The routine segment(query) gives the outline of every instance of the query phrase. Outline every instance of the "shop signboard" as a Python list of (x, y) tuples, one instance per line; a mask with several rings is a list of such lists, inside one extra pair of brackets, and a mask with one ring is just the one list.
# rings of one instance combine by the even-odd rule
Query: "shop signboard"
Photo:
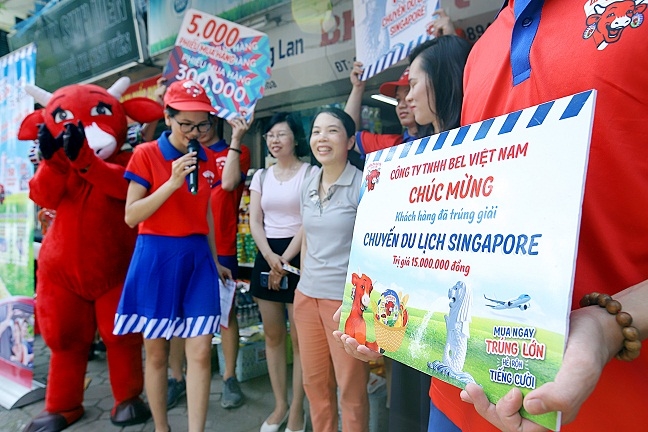
[(0, 251), (0, 405), (10, 408), (30, 394), (33, 390), (34, 334), (34, 256), (33, 249), (34, 205), (29, 199), (29, 181), (33, 175), (33, 166), (28, 156), (32, 143), (18, 141), (17, 134), (22, 120), (33, 111), (34, 101), (24, 90), (24, 84), (35, 84), (36, 48), (31, 44), (0, 58)]
[(267, 35), (252, 29), (195, 9), (188, 9), (186, 13), (175, 46), (163, 71), (168, 84), (178, 80), (191, 79), (201, 84), (209, 96), (218, 116), (228, 120), (240, 115), (249, 120), (253, 114), (256, 103), (264, 95), (265, 83), (271, 74), (269, 41)]
[[(596, 94), (591, 90), (380, 151), (367, 154), (348, 267), (340, 329), (372, 349), (419, 370), (463, 389), (469, 382), (479, 384), (493, 404), (515, 387), (524, 394), (554, 380), (563, 360), (570, 311), (583, 197)], [(533, 416), (523, 410), (521, 415), (554, 431), (561, 425), (559, 412)]]
[(132, 0), (96, 0), (85, 2), (66, 0), (57, 4), (38, 17), (30, 26), (23, 29), (8, 38), (11, 49), (14, 50), (34, 41), (38, 48), (36, 75), (36, 85), (51, 92), (68, 84), (94, 81), (128, 68), (143, 61), (143, 54)]
[(348, 79), (355, 58), (353, 4), (348, 0), (336, 3), (328, 13), (321, 13), (316, 20), (312, 14), (308, 21), (317, 21), (317, 26), (307, 25), (298, 17), (294, 17), (292, 21), (277, 27), (272, 27), (267, 30), (271, 45), (271, 54), (273, 77), (266, 83), (266, 95), (270, 96), (292, 90), (319, 85), (342, 79)]

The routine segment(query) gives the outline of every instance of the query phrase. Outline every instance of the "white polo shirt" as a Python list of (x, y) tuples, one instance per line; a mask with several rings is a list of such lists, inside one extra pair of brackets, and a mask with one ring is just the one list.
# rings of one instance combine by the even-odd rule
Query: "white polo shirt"
[(362, 172), (348, 162), (345, 169), (329, 190), (328, 201), (320, 202), (318, 191), (322, 175), (321, 171), (305, 180), (301, 195), (301, 210), (307, 253), (302, 258), (302, 271), (299, 283), (297, 288), (304, 294), (313, 298), (336, 300), (342, 300), (344, 291), (350, 250), (362, 179)]

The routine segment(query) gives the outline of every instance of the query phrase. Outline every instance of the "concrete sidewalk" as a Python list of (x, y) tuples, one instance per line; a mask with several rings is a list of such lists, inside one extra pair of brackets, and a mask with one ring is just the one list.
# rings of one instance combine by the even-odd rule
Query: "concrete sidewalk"
[[(237, 409), (228, 410), (221, 408), (220, 403), (222, 387), (222, 380), (220, 374), (214, 374), (212, 378), (206, 430), (220, 432), (258, 432), (261, 425), (274, 408), (274, 400), (268, 374), (240, 383), (246, 398), (245, 404)], [(154, 430), (152, 419), (142, 425), (117, 428), (110, 423), (110, 413), (113, 403), (109, 382), (105, 356), (99, 354), (96, 358), (88, 363), (87, 377), (92, 379), (85, 393), (84, 406), (86, 411), (84, 417), (65, 431), (114, 432), (122, 431), (135, 432), (143, 431), (150, 432)], [(9, 410), (0, 407), (0, 432), (21, 432), (33, 417), (44, 409), (44, 400), (29, 405)], [(49, 350), (44, 344), (40, 336), (36, 336), (34, 349), (35, 353), (34, 379), (42, 383), (46, 383), (49, 363)], [(186, 399), (184, 399), (168, 412), (170, 425), (174, 432), (187, 430), (187, 410)]]

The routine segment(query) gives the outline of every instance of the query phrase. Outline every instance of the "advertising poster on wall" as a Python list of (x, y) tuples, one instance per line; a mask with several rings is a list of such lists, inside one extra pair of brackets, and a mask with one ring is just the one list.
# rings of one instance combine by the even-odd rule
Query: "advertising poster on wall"
[(271, 75), (269, 38), (265, 34), (195, 9), (189, 9), (186, 13), (174, 48), (171, 52), (163, 74), (168, 83), (185, 79), (191, 79), (199, 83), (206, 91), (219, 117), (228, 120), (237, 116), (244, 116), (248, 121), (252, 117), (256, 103), (264, 94), (266, 81)]
[[(366, 155), (367, 156), (349, 263), (340, 329), (365, 345), (418, 370), (462, 388), (468, 383), (480, 384), (489, 398), (494, 403), (515, 386), (524, 394), (554, 379), (561, 364), (566, 340), (580, 224), (581, 208), (596, 92), (589, 91)], [(523, 415), (553, 430), (561, 424), (558, 412), (537, 416)]]
[(24, 92), (24, 84), (34, 84), (36, 71), (36, 48), (33, 43), (0, 58), (0, 160), (0, 405), (10, 407), (25, 394), (32, 390), (33, 369), (34, 311), (33, 299), (34, 291), (34, 268), (33, 243), (34, 206), (28, 196), (28, 183), (33, 175), (33, 166), (28, 157), (30, 143), (18, 141), (17, 132), (23, 118), (33, 110), (34, 100)]

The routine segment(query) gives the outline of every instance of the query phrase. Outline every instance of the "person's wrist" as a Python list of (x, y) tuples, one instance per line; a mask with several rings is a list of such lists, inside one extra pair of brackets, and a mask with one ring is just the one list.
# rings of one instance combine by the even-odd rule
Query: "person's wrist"
[[(604, 309), (586, 307), (571, 311), (568, 350), (575, 340), (586, 340), (589, 347), (594, 347), (592, 358), (595, 362), (598, 368), (602, 370), (605, 366), (616, 354), (622, 348), (623, 340), (618, 329), (618, 325), (614, 321), (614, 317), (610, 315)], [(575, 348), (581, 350), (585, 347), (577, 347)], [(582, 334), (582, 337), (578, 338), (577, 334)]]
[(234, 147), (230, 146), (228, 150), (234, 152), (232, 153), (240, 155), (242, 154), (242, 150), (239, 148)]
[(263, 257), (270, 266), (272, 266), (270, 262), (273, 255), (275, 255), (273, 251), (272, 250), (268, 250), (270, 251), (262, 252)]
[[(633, 320), (632, 315), (624, 310), (622, 304), (617, 300), (606, 294), (592, 293), (584, 296), (580, 301), (581, 308), (595, 311), (597, 319), (601, 322), (602, 332), (604, 339), (604, 345), (608, 351), (608, 360), (614, 357), (620, 360), (627, 361), (631, 361), (639, 357), (641, 350), (641, 341), (639, 332), (637, 328), (633, 326)], [(587, 306), (594, 306), (592, 309)]]

